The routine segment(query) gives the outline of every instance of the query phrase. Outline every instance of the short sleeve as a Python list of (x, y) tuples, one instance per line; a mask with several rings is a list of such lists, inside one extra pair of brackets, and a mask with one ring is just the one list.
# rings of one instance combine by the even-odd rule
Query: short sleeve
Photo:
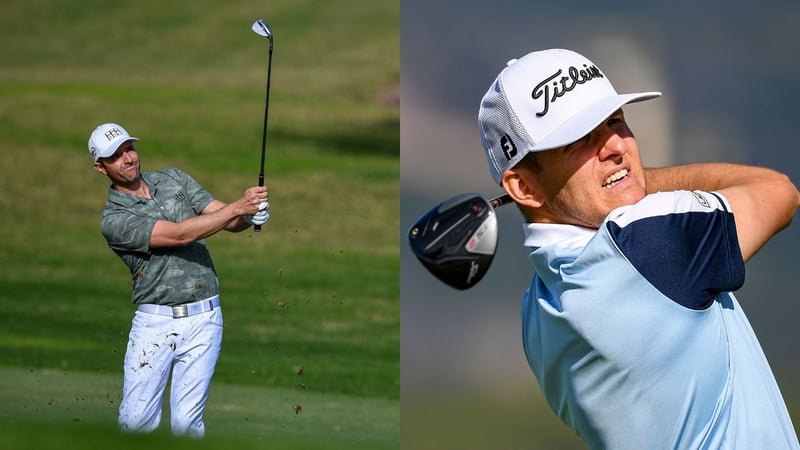
[(649, 195), (635, 205), (611, 214), (605, 225), (620, 250), (640, 274), (661, 292), (679, 304), (692, 309), (703, 309), (709, 306), (718, 293), (740, 289), (744, 282), (744, 263), (738, 243), (734, 218), (725, 200), (720, 194), (695, 191), (676, 191)]
[(108, 211), (104, 214), (101, 220), (101, 231), (111, 249), (116, 251), (127, 252), (140, 252), (145, 253), (149, 251), (149, 245), (151, 234), (157, 220), (157, 218), (140, 215), (121, 209), (120, 210)]
[(187, 195), (191, 206), (195, 214), (200, 214), (204, 208), (216, 198), (201, 186), (197, 181), (188, 174), (176, 168), (165, 169), (164, 173), (168, 175), (181, 184)]

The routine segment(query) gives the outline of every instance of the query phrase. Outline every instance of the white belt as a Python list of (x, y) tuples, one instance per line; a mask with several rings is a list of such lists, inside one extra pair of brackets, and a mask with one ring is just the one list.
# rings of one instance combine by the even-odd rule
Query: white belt
[(149, 304), (139, 304), (138, 311), (145, 313), (165, 316), (169, 316), (176, 319), (190, 316), (210, 311), (220, 306), (220, 299), (219, 295), (196, 302), (172, 306)]

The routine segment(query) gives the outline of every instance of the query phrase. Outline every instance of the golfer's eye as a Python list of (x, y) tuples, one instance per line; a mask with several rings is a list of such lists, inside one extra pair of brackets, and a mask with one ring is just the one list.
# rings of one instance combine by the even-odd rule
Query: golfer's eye
[(585, 142), (587, 141), (590, 135), (591, 134), (587, 134), (587, 135), (576, 141), (570, 144), (569, 144), (563, 148), (563, 151), (567, 152), (579, 147)]
[(611, 115), (607, 120), (606, 123), (607, 126), (611, 127), (625, 123), (625, 118), (623, 113), (620, 109), (615, 114)]

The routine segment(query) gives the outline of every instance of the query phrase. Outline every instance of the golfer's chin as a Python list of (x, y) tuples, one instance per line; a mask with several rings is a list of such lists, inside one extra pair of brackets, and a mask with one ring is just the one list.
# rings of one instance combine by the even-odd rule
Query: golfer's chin
[(134, 181), (139, 178), (140, 174), (139, 169), (139, 165), (135, 164), (128, 167), (122, 170), (120, 174), (120, 178), (124, 179), (126, 181), (130, 182)]
[(125, 171), (115, 174), (112, 180), (114, 184), (122, 186), (129, 186), (141, 177), (137, 167), (135, 170)]
[(645, 192), (640, 189), (629, 189), (623, 191), (615, 192), (614, 195), (608, 197), (605, 203), (607, 207), (607, 214), (620, 207), (632, 205), (637, 203), (645, 197)]

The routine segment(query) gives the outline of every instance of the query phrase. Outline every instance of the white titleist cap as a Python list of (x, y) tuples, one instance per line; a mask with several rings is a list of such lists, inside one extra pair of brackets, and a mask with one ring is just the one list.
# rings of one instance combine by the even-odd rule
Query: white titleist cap
[(572, 51), (561, 49), (551, 49), (530, 53), (519, 59), (511, 60), (498, 76), (482, 99), (478, 116), (478, 122), (492, 177), (500, 185), (503, 172), (514, 166), (529, 153), (559, 148), (579, 140), (590, 132), (623, 105), (660, 96), (660, 91), (619, 95), (600, 69), (585, 57)]
[(114, 123), (106, 123), (97, 127), (92, 133), (88, 142), (89, 153), (95, 162), (102, 158), (108, 157), (114, 154), (121, 144), (127, 141), (139, 141), (139, 139), (131, 136), (122, 126)]

